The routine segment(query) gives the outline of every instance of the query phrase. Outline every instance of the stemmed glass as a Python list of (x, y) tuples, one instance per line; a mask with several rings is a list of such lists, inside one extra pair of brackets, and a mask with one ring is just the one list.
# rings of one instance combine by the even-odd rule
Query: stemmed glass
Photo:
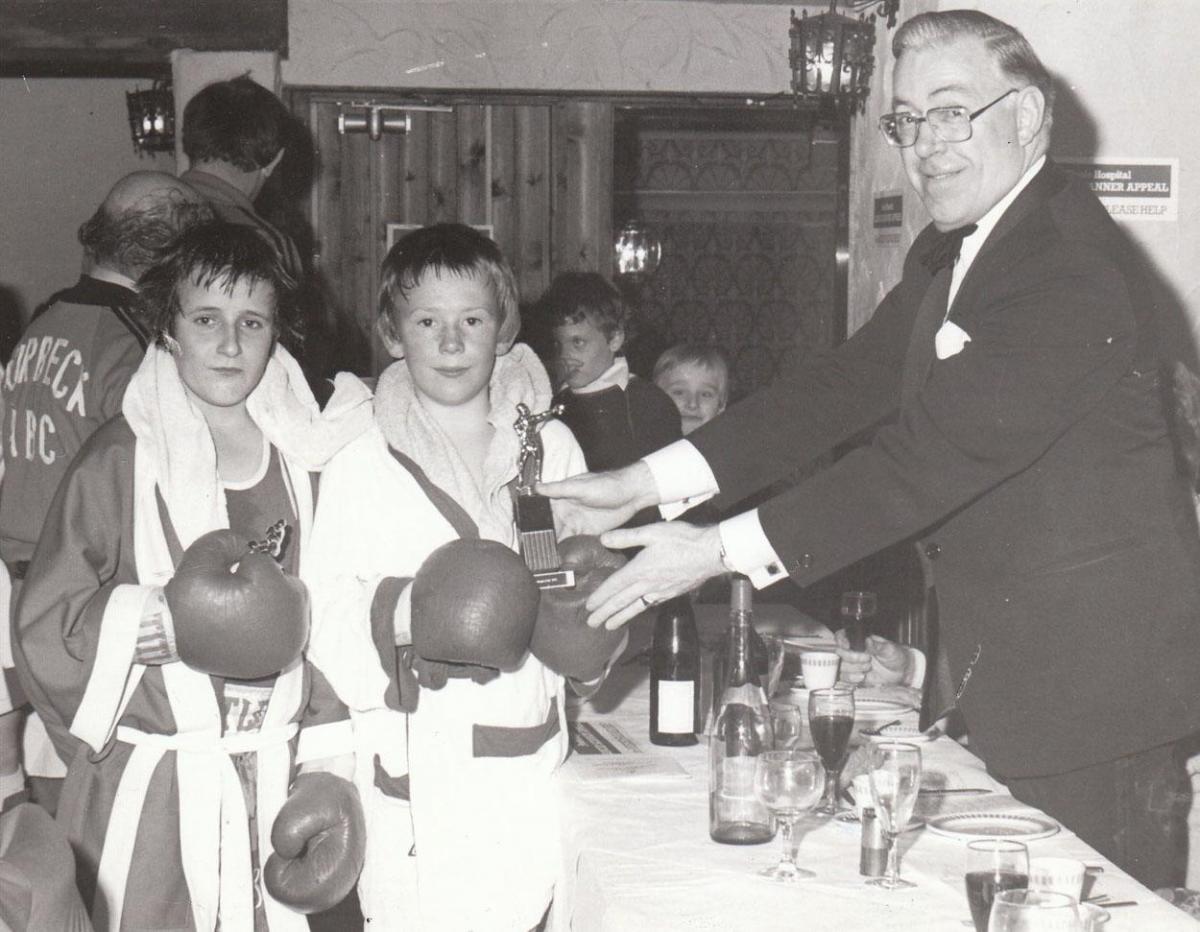
[(845, 763), (855, 716), (854, 689), (835, 687), (827, 689), (814, 689), (810, 691), (808, 705), (809, 723), (813, 744), (820, 756), (826, 772), (826, 779), (824, 797), (815, 811), (832, 816), (839, 812), (839, 782), (841, 771)]
[(967, 896), (976, 932), (986, 932), (992, 904), (997, 893), (1011, 889), (1026, 889), (1029, 881), (1028, 851), (1025, 845), (1019, 842), (1005, 839), (979, 839), (968, 843), (965, 883)]
[(915, 804), (921, 777), (921, 750), (913, 744), (888, 742), (872, 744), (869, 753), (869, 781), (876, 812), (889, 844), (887, 871), (886, 876), (871, 880), (866, 883), (890, 889), (915, 886), (899, 877), (898, 852), (898, 839), (908, 822)]
[(875, 615), (877, 604), (875, 593), (867, 591), (846, 591), (841, 596), (840, 613), (843, 618), (850, 649), (861, 652), (865, 650), (865, 620)]
[(994, 900), (988, 925), (988, 932), (1082, 932), (1083, 927), (1074, 898), (1066, 894), (1015, 889), (999, 892)]
[(773, 733), (774, 748), (779, 750), (792, 748), (803, 740), (803, 725), (805, 710), (783, 698), (777, 698), (768, 703)]
[(795, 861), (792, 839), (795, 822), (803, 812), (811, 808), (820, 796), (823, 785), (823, 769), (817, 755), (807, 750), (790, 748), (763, 752), (756, 758), (754, 784), (756, 796), (778, 818), (782, 843), (781, 859), (778, 864), (760, 871), (760, 876), (782, 882), (791, 882), (816, 876), (812, 872), (798, 866)]

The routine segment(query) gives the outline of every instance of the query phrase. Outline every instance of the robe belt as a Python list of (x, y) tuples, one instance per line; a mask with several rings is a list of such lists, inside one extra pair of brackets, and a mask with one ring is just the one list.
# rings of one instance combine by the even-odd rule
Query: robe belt
[[(117, 728), (116, 738), (135, 747), (122, 774), (113, 804), (99, 867), (99, 887), (107, 901), (107, 929), (119, 930), (131, 863), (142, 810), (153, 773), (165, 753), (175, 751), (179, 793), (179, 825), (182, 863), (198, 931), (215, 930), (219, 918), (222, 932), (254, 932), (254, 891), (247, 812), (240, 780), (230, 755), (255, 752), (257, 765), (256, 790), (260, 857), (269, 851), (270, 825), (286, 798), (291, 766), (289, 742), (299, 731), (296, 722), (222, 736), (204, 732), (153, 735), (124, 725)], [(306, 928), (304, 919), (267, 896), (265, 904), (271, 929)]]

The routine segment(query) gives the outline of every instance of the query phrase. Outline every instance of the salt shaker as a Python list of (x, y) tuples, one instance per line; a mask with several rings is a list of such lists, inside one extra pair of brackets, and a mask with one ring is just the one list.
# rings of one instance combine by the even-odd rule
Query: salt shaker
[(862, 838), (860, 854), (860, 875), (871, 877), (883, 876), (886, 872), (888, 849), (882, 826), (876, 815), (874, 808), (863, 808), (861, 815)]

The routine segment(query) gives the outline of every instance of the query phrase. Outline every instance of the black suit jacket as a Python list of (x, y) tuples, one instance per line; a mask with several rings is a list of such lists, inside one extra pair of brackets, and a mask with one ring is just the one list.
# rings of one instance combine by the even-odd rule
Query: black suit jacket
[(1189, 490), (1176, 470), (1158, 385), (1153, 310), (1145, 276), (1113, 221), (1087, 187), (1048, 163), (1005, 212), (968, 271), (948, 316), (972, 337), (961, 353), (935, 361), (920, 309), (933, 280), (920, 260), (936, 232), (923, 230), (906, 258), (904, 276), (864, 327), (839, 348), (804, 364), (689, 437), (712, 466), (725, 502), (733, 502), (889, 415), (872, 442), (759, 508), (763, 528), (795, 582), (807, 584), (896, 541), (923, 534), (934, 561), (944, 641), (955, 681), (972, 670), (960, 703), (972, 733), (973, 748), (1002, 776), (1054, 774), (1155, 746), (1200, 729), (1200, 545)]

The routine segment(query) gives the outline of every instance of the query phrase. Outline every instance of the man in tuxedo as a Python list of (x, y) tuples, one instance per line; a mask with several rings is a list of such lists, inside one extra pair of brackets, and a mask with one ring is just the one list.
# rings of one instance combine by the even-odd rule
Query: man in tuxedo
[(1154, 320), (1145, 275), (1096, 197), (1046, 159), (1053, 108), (1052, 79), (1019, 31), (979, 11), (947, 11), (918, 15), (896, 31), (893, 111), (879, 123), (933, 221), (908, 251), (902, 279), (850, 341), (788, 373), (687, 438), (619, 471), (544, 486), (544, 492), (610, 508), (613, 527), (635, 508), (663, 504), (666, 518), (716, 492), (718, 503), (734, 503), (873, 424), (883, 422), (868, 445), (755, 509), (706, 528), (677, 522), (606, 533), (608, 547), (645, 547), (589, 599), (592, 623), (614, 626), (722, 571), (744, 572), (759, 586), (786, 575), (803, 586), (894, 542), (919, 538), (934, 570), (944, 644), (974, 749), (1016, 796), (1045, 810), (1148, 885), (1180, 882), (1189, 792), (1182, 758), (1200, 722), (1200, 543), (1186, 483), (1178, 474), (1159, 395)]

